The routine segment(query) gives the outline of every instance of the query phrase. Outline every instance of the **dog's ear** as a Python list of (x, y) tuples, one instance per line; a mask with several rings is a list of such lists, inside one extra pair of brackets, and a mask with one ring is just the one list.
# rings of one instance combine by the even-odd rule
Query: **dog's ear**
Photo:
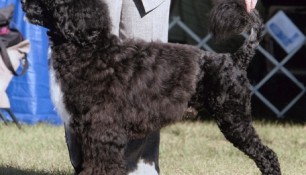
[(55, 15), (57, 20), (57, 30), (59, 30), (65, 38), (66, 40), (85, 46), (89, 44), (93, 44), (97, 42), (102, 38), (107, 36), (110, 32), (110, 21), (107, 7), (103, 4), (96, 0), (80, 0), (76, 1), (72, 1), (67, 5), (58, 5), (57, 11)]

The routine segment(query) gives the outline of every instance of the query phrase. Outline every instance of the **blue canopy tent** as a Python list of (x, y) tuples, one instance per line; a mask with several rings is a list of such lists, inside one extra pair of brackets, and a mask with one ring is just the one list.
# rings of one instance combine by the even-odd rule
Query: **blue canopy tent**
[(31, 124), (35, 124), (39, 122), (43, 122), (58, 125), (62, 123), (60, 119), (57, 115), (52, 104), (49, 93), (50, 89), (49, 88), (48, 61), (48, 39), (46, 35), (46, 29), (41, 27), (30, 24), (24, 20), (24, 13), (21, 8), (20, 0), (0, 0), (0, 8), (2, 8), (13, 3), (15, 7), (13, 22), (15, 27), (20, 30), (23, 35), (26, 39), (30, 40), (31, 46), (31, 50), (28, 56), (29, 64), (29, 68), (27, 72), (24, 76), (20, 77), (15, 77), (10, 84), (7, 91), (11, 104), (11, 108), (18, 120), (22, 123)]

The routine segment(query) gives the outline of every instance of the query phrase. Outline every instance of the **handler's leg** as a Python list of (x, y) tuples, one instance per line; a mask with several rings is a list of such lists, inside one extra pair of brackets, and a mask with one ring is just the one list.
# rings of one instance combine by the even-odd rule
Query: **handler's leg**
[[(119, 36), (121, 39), (136, 38), (142, 39), (148, 42), (158, 40), (164, 42), (168, 42), (168, 28), (169, 22), (170, 0), (166, 0), (160, 4), (156, 4), (156, 7), (151, 7), (152, 10), (146, 12), (141, 0), (123, 0), (122, 4), (122, 8), (119, 32)], [(131, 140), (128, 143), (125, 154), (129, 171), (129, 175), (158, 175), (159, 171), (159, 152), (160, 134), (160, 130), (152, 133), (143, 139)]]
[(66, 143), (68, 148), (70, 160), (72, 165), (74, 168), (76, 174), (79, 174), (82, 170), (83, 157), (81, 149), (81, 144), (77, 142), (76, 136), (74, 135), (69, 126), (65, 124), (65, 135)]

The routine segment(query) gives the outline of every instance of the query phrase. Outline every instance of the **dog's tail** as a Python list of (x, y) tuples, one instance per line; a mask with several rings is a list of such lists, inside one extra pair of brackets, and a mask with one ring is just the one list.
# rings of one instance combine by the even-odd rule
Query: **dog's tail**
[(246, 68), (251, 60), (255, 54), (255, 51), (258, 45), (262, 38), (262, 33), (264, 29), (264, 25), (260, 16), (257, 10), (252, 10), (249, 14), (245, 9), (245, 5), (236, 1), (238, 0), (227, 0), (215, 6), (212, 10), (210, 16), (210, 29), (215, 38), (221, 39), (233, 35), (239, 34), (243, 32), (249, 33), (248, 37), (242, 46), (233, 54), (233, 58), (237, 63)]

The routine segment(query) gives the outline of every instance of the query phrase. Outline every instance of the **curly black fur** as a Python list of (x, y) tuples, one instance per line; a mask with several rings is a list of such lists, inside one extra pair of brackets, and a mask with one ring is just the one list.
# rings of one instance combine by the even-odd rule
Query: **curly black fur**
[(124, 150), (128, 139), (140, 138), (167, 125), (183, 119), (184, 115), (189, 117), (197, 113), (196, 111), (204, 107), (216, 118), (217, 123), (225, 137), (235, 146), (255, 161), (263, 175), (281, 175), (280, 168), (275, 152), (262, 144), (252, 125), (250, 101), (251, 97), (246, 72), (249, 63), (261, 38), (261, 33), (263, 25), (257, 11), (253, 11), (249, 15), (244, 9), (243, 5), (231, 0), (221, 3), (213, 9), (211, 17), (212, 29), (215, 35), (226, 35), (246, 30), (250, 31), (250, 36), (239, 50), (232, 54), (228, 53), (222, 54), (204, 51), (192, 46), (176, 44), (165, 44), (158, 42), (146, 42), (139, 40), (131, 40), (121, 41), (115, 36), (110, 33), (110, 21), (107, 6), (102, 0), (23, 0), (22, 5), (30, 22), (49, 28), (50, 39), (53, 44), (50, 69), (54, 71), (62, 92), (64, 106), (71, 117), (69, 121), (70, 126), (77, 136), (82, 148), (84, 160), (82, 167), (81, 175), (124, 175), (128, 172), (124, 158)]

